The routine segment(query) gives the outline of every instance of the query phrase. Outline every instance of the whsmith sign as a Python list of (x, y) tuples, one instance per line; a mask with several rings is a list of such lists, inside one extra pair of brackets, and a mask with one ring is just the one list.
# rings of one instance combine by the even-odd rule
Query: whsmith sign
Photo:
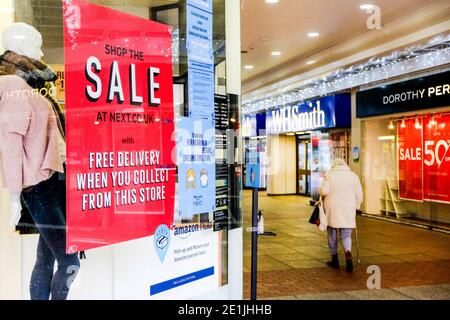
[(357, 117), (360, 118), (383, 115), (434, 108), (449, 106), (450, 90), (450, 71), (429, 76), (418, 78), (411, 80), (364, 91), (357, 93)]
[(291, 132), (309, 131), (339, 127), (341, 128), (350, 127), (351, 121), (351, 101), (350, 94), (340, 94), (300, 103), (290, 104), (276, 109), (268, 110), (266, 114), (266, 122), (267, 134), (279, 134)]

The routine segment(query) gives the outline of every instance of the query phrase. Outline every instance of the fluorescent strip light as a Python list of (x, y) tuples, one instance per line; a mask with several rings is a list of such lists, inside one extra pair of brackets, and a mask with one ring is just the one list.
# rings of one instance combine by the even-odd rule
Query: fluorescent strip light
[(389, 136), (379, 136), (378, 139), (380, 141), (395, 140), (395, 136), (391, 135)]

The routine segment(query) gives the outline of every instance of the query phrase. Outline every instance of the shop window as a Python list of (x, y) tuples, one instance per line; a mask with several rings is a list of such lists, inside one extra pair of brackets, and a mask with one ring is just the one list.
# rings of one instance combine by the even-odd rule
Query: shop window
[(450, 160), (448, 156), (450, 146), (448, 126), (448, 116), (444, 113), (417, 115), (401, 118), (370, 120), (363, 121), (363, 159), (364, 213), (384, 216), (448, 228), (450, 224), (450, 205), (448, 199), (448, 164)]

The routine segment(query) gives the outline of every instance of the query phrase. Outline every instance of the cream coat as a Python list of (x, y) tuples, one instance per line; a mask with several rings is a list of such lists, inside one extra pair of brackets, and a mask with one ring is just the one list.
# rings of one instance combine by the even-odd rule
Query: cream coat
[(357, 209), (360, 209), (363, 197), (362, 187), (358, 176), (354, 173), (345, 165), (340, 165), (328, 172), (325, 177), (319, 188), (319, 193), (325, 198), (324, 203), (324, 207), (328, 222), (328, 226), (335, 228), (356, 228), (356, 223), (355, 218)]

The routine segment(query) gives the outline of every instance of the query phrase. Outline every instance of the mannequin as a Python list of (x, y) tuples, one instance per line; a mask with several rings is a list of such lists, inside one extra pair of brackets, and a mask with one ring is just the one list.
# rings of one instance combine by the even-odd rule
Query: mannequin
[[(65, 218), (65, 139), (62, 113), (56, 100), (50, 96), (37, 94), (31, 90), (51, 86), (57, 75), (46, 65), (40, 61), (43, 55), (41, 34), (33, 27), (23, 23), (14, 23), (2, 33), (2, 44), (6, 51), (0, 58), (0, 138), (2, 142), (0, 149), (3, 160), (3, 176), (11, 195), (11, 224), (16, 226), (21, 216), (22, 202), (28, 210), (39, 232), (39, 242), (37, 250), (37, 257), (30, 283), (30, 294), (32, 299), (66, 299), (69, 291), (70, 285), (78, 271), (80, 263), (76, 254), (65, 254), (66, 227)], [(53, 273), (55, 260), (58, 265), (57, 272)]]
[[(4, 31), (2, 35), (2, 45), (5, 50), (9, 50), (32, 58), (39, 61), (43, 56), (43, 53), (41, 49), (42, 45), (42, 37), (40, 33), (32, 27), (23, 23), (17, 23)], [(10, 224), (14, 226), (18, 224), (21, 214), (22, 209), (20, 201), (20, 194), (11, 194), (11, 217)]]
[[(14, 23), (2, 33), (2, 45), (6, 50), (3, 56), (0, 57), (0, 67), (7, 71), (8, 74), (15, 74), (26, 80), (31, 87), (45, 93), (45, 97), (50, 101), (55, 112), (58, 116), (58, 125), (61, 136), (60, 140), (62, 156), (65, 162), (65, 135), (64, 131), (65, 123), (65, 116), (61, 108), (55, 98), (51, 95), (52, 89), (56, 89), (53, 84), (56, 79), (56, 74), (50, 67), (39, 61), (43, 57), (43, 53), (41, 49), (42, 43), (42, 35), (33, 27), (24, 23)], [(16, 230), (21, 233), (38, 233), (27, 209), (22, 207), (19, 195), (11, 194), (11, 219), (10, 224), (16, 226)]]
[(33, 27), (24, 23), (14, 23), (2, 33), (2, 45), (5, 50), (9, 50), (36, 60), (40, 60), (44, 55), (41, 48), (42, 46), (42, 35)]

